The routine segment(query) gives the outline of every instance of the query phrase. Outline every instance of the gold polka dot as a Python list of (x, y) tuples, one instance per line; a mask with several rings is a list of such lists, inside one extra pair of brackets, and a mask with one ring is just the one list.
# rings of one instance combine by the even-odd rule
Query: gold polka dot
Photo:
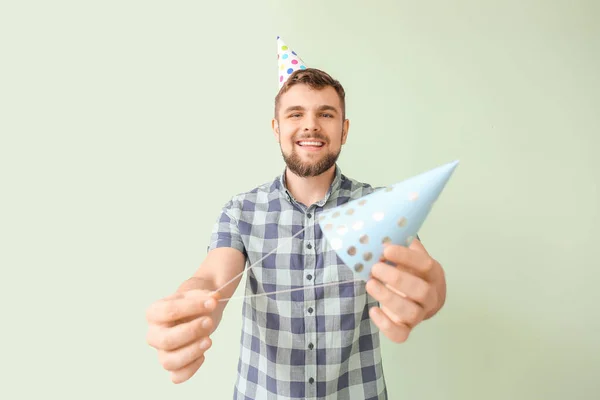
[(366, 204), (367, 201), (365, 200), (360, 200), (358, 203), (358, 205), (363, 206), (365, 204)]
[(408, 236), (406, 240), (406, 244), (408, 245), (413, 241), (414, 237), (412, 236)]
[(382, 241), (383, 244), (390, 243), (391, 243), (391, 238), (388, 236), (387, 236), (383, 238)]
[(390, 192), (394, 189), (392, 187), (388, 187), (384, 190), (387, 192)]
[(379, 221), (383, 220), (384, 216), (384, 213), (382, 212), (377, 212), (373, 214), (373, 218), (375, 221)]
[(348, 230), (346, 226), (344, 225), (340, 225), (337, 229), (337, 233), (340, 235), (342, 235), (346, 234)]
[(363, 258), (365, 261), (369, 261), (371, 260), (373, 255), (372, 254), (371, 252), (366, 252), (365, 254), (364, 252)]
[(361, 244), (367, 244), (369, 241), (369, 236), (365, 234), (361, 236), (359, 240)]
[(333, 213), (332, 218), (336, 218), (340, 216), (340, 212), (336, 211), (337, 212)]
[(362, 272), (362, 271), (364, 267), (362, 263), (357, 263), (354, 268), (356, 272)]
[(333, 225), (329, 223), (330, 224), (326, 224), (325, 226), (325, 230), (329, 231), (332, 230), (333, 226)]
[(409, 197), (410, 200), (413, 201), (417, 200), (419, 196), (418, 193), (414, 192), (410, 194)]
[(398, 221), (398, 226), (402, 227), (406, 226), (407, 220), (405, 217), (401, 217)]
[(356, 253), (356, 248), (353, 246), (352, 246), (348, 248), (348, 251), (347, 251), (350, 256), (354, 256)]
[(359, 220), (359, 221), (354, 222), (353, 226), (352, 226), (355, 231), (361, 230), (364, 225), (364, 222)]
[(348, 215), (352, 215), (354, 213), (354, 209), (351, 208), (347, 210), (346, 213)]

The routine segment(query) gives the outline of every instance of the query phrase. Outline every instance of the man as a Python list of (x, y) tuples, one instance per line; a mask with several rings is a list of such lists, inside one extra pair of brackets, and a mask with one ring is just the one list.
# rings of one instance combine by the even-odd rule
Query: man
[(416, 325), (436, 314), (445, 302), (445, 278), (441, 265), (429, 255), (419, 240), (414, 240), (409, 247), (386, 245), (383, 260), (373, 267), (368, 283), (342, 283), (353, 278), (352, 272), (325, 243), (317, 221), (323, 211), (371, 193), (375, 188), (344, 176), (336, 163), (348, 136), (349, 124), (345, 114), (345, 94), (342, 85), (326, 73), (316, 69), (304, 68), (293, 71), (282, 83), (276, 99), (272, 128), (286, 164), (284, 172), (272, 181), (234, 197), (225, 205), (213, 231), (207, 256), (195, 274), (181, 285), (175, 294), (151, 305), (147, 312), (149, 324), (148, 343), (157, 349), (160, 362), (176, 384), (186, 381), (198, 371), (211, 344), (210, 336), (219, 325), (226, 301), (235, 291), (247, 264), (253, 267), (248, 269), (244, 303), (240, 355), (234, 399), (388, 399), (380, 353), (380, 332), (396, 344), (404, 342)]

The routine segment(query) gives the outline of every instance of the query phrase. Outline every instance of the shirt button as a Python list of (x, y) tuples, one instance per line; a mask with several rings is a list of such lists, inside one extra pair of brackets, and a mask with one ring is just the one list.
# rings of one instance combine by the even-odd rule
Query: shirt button
[(312, 280), (312, 275), (308, 274), (310, 275), (307, 275), (307, 279), (310, 280)]
[(311, 351), (314, 347), (313, 343), (309, 343), (308, 347)]
[(312, 384), (314, 383), (314, 379), (312, 377), (309, 379), (309, 383)]
[(312, 214), (310, 213), (308, 213), (307, 216), (309, 219), (312, 218)]
[(312, 245), (309, 243), (308, 242), (307, 247), (308, 249), (312, 249)]
[(308, 312), (312, 314), (313, 310), (314, 311), (312, 307), (309, 307), (308, 310)]

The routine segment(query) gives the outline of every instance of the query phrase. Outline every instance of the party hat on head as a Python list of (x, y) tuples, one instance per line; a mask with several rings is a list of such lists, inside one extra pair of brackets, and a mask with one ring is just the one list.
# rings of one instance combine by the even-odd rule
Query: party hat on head
[(447, 183), (459, 162), (454, 161), (390, 186), (378, 190), (370, 194), (323, 212), (319, 220), (319, 224), (328, 244), (359, 279), (368, 280), (372, 266), (381, 260), (385, 243), (407, 246), (412, 242)]
[(295, 71), (301, 69), (307, 69), (304, 63), (300, 57), (286, 45), (282, 38), (278, 36), (277, 41), (278, 70), (279, 90), (281, 88), (289, 76)]

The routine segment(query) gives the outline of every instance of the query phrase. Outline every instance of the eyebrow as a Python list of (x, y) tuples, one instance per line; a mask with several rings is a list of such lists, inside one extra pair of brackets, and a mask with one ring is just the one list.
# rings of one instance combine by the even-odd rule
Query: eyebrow
[[(334, 106), (328, 105), (322, 105), (317, 108), (318, 111), (329, 111), (340, 112)], [(302, 106), (297, 106), (291, 106), (287, 108), (284, 112), (287, 113), (293, 111), (305, 111), (305, 108)]]

